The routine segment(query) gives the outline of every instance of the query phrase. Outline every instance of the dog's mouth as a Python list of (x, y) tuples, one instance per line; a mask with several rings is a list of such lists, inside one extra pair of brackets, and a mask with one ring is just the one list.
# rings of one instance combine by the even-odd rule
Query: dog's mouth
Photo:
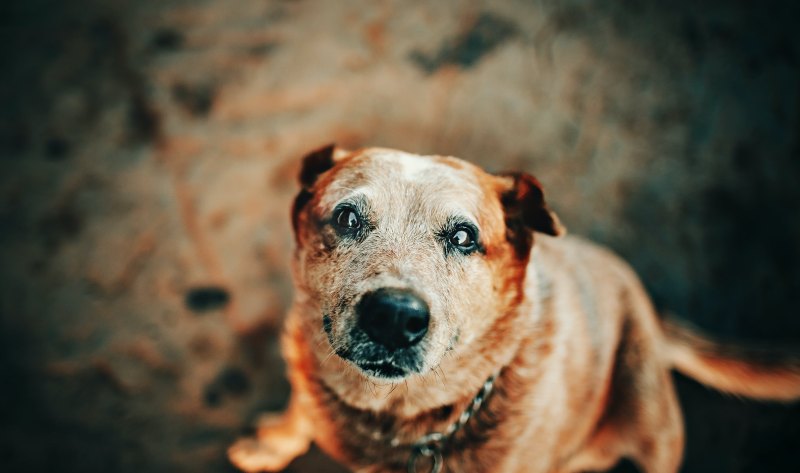
[(406, 370), (397, 366), (391, 362), (367, 362), (364, 361), (360, 362), (354, 362), (361, 370), (370, 375), (375, 377), (389, 379), (404, 378), (408, 373)]
[[(377, 359), (369, 357), (357, 356), (350, 349), (338, 349), (335, 353), (343, 359), (351, 363), (367, 375), (377, 378), (392, 380), (402, 379), (416, 371), (412, 363), (402, 363), (403, 360), (397, 360), (391, 357)], [(409, 366), (403, 366), (404, 364)]]
[(410, 353), (389, 355), (382, 353), (378, 356), (373, 352), (371, 357), (365, 353), (363, 345), (361, 349), (353, 350), (352, 348), (338, 349), (335, 351), (338, 356), (352, 364), (365, 374), (372, 377), (388, 380), (397, 380), (405, 378), (414, 373), (419, 373), (421, 368), (421, 361), (415, 356)]

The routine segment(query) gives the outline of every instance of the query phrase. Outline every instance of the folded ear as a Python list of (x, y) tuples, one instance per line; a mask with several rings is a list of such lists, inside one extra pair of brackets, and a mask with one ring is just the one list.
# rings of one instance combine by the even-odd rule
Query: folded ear
[(534, 231), (554, 236), (559, 236), (564, 234), (566, 230), (561, 224), (556, 214), (550, 210), (545, 201), (541, 184), (534, 176), (524, 173), (507, 173), (500, 175), (502, 183), (500, 198), (505, 214), (508, 240), (512, 243), (519, 254), (527, 254), (532, 244)]
[(321, 148), (315, 150), (306, 155), (303, 159), (298, 177), (299, 182), (302, 187), (307, 190), (311, 188), (316, 181), (318, 176), (334, 166), (334, 156), (336, 149), (335, 144), (329, 144)]
[(311, 190), (321, 174), (331, 169), (339, 158), (349, 153), (347, 150), (338, 149), (334, 144), (330, 144), (310, 152), (302, 160), (300, 170), (298, 175), (298, 179), (301, 189), (294, 201), (292, 208), (292, 222), (296, 235), (299, 227), (300, 212), (312, 198), (312, 194)]

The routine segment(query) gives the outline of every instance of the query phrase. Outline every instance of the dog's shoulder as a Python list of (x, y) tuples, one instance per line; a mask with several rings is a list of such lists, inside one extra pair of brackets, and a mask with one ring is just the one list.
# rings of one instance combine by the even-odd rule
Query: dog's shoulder
[(537, 234), (532, 256), (532, 263), (539, 268), (551, 273), (588, 273), (596, 275), (602, 279), (619, 278), (628, 281), (632, 278), (637, 279), (634, 271), (628, 263), (618, 255), (608, 248), (582, 237), (572, 235), (556, 238)]
[(564, 311), (569, 314), (581, 313), (585, 317), (571, 318), (573, 322), (582, 319), (591, 332), (598, 345), (606, 345), (605, 341), (614, 339), (617, 327), (624, 319), (632, 317), (638, 320), (650, 316), (642, 312), (643, 308), (649, 307), (648, 298), (641, 283), (631, 266), (611, 250), (583, 238), (572, 236), (560, 238), (551, 238), (537, 235), (531, 260), (531, 269), (535, 271), (539, 287), (539, 297), (549, 297), (552, 301), (544, 306), (550, 306), (554, 317), (560, 317)]

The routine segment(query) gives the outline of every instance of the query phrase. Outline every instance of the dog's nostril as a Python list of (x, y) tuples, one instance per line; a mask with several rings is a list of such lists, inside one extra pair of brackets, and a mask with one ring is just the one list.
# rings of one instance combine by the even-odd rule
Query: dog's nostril
[(390, 288), (383, 288), (363, 296), (357, 308), (359, 326), (372, 340), (390, 349), (395, 349), (408, 347), (419, 342), (427, 331), (429, 322), (429, 310), (427, 304), (419, 297), (410, 291)]
[(422, 318), (414, 317), (409, 319), (406, 325), (406, 331), (410, 334), (417, 334), (422, 331), (427, 329), (427, 324)]

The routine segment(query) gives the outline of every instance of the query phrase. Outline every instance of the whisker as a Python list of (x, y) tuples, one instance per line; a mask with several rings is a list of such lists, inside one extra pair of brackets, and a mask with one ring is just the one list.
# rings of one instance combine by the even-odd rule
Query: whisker
[(433, 369), (433, 373), (441, 383), (443, 387), (445, 385), (443, 380), (437, 371), (441, 369), (439, 365), (438, 365)]

